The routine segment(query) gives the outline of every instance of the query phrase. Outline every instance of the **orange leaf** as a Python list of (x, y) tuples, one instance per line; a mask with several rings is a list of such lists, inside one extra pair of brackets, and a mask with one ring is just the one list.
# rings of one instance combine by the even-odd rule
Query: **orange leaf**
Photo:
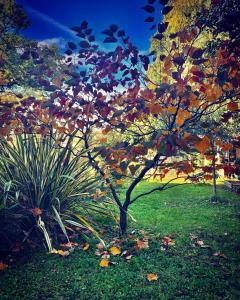
[(102, 130), (102, 134), (106, 135), (111, 129), (111, 127), (110, 126), (106, 126), (106, 128)]
[(57, 129), (59, 133), (65, 133), (65, 127), (58, 127), (58, 129)]
[(150, 274), (147, 274), (147, 280), (150, 281), (156, 281), (158, 279), (158, 275), (152, 273), (148, 273)]
[(19, 123), (18, 120), (13, 120), (12, 119), (11, 124), (14, 128), (18, 126)]
[(139, 250), (144, 249), (145, 249), (149, 248), (148, 241), (149, 240), (143, 240), (143, 241), (138, 239), (135, 246), (135, 249), (139, 251)]
[(179, 126), (183, 125), (184, 121), (185, 121), (183, 117), (182, 116), (178, 116), (176, 120), (177, 125)]
[(106, 143), (107, 142), (107, 138), (103, 138), (99, 139), (100, 143)]
[(221, 90), (220, 86), (214, 85), (205, 85), (206, 90), (205, 95), (206, 93), (206, 99), (210, 101), (216, 101), (221, 95), (222, 97), (222, 88)]
[(121, 179), (117, 180), (116, 179), (116, 184), (121, 185), (124, 183), (124, 180), (119, 180)]
[(110, 260), (105, 259), (101, 259), (100, 264), (99, 262), (99, 266), (104, 267), (108, 267), (110, 262), (108, 261)]
[(4, 269), (8, 268), (8, 265), (1, 262), (0, 263), (0, 270), (4, 270)]
[(204, 153), (210, 148), (210, 142), (207, 136), (203, 136), (205, 137), (194, 145), (197, 150), (201, 153), (203, 154)]
[(37, 208), (31, 209), (31, 212), (36, 216), (38, 216), (42, 214), (42, 210), (41, 209), (36, 207)]
[(85, 243), (84, 245), (83, 243), (83, 248), (81, 248), (85, 251), (87, 251), (90, 247), (91, 246), (87, 243)]
[(167, 110), (170, 114), (174, 114), (176, 111), (176, 107), (171, 106), (167, 108)]
[(110, 251), (112, 255), (117, 255), (121, 254), (121, 253), (120, 249), (114, 246), (110, 248)]
[(152, 103), (154, 104), (151, 104), (150, 108), (150, 112), (153, 114), (158, 114), (162, 112), (162, 108), (160, 104), (156, 103)]
[(225, 152), (230, 150), (234, 148), (233, 147), (232, 144), (231, 144), (225, 143), (227, 144), (222, 144), (221, 146), (221, 150)]

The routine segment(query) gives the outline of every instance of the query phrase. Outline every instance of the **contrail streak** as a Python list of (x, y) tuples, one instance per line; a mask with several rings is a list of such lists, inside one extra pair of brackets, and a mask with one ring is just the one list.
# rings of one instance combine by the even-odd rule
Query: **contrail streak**
[(24, 5), (29, 12), (30, 13), (36, 16), (46, 22), (52, 25), (68, 34), (72, 36), (72, 37), (76, 37), (76, 36), (72, 30), (71, 30), (66, 26), (49, 16), (27, 5)]

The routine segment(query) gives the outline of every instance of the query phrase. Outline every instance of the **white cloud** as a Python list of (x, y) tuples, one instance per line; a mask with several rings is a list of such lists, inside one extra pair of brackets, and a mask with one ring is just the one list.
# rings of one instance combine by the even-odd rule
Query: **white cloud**
[(60, 37), (54, 37), (56, 38), (51, 38), (42, 40), (37, 43), (41, 46), (46, 46), (57, 45), (60, 49), (64, 49), (66, 44), (66, 43), (65, 39), (64, 39)]

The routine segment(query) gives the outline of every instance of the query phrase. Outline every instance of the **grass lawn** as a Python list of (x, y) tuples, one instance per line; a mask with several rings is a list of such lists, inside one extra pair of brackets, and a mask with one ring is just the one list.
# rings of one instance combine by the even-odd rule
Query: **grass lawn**
[[(149, 249), (143, 250), (129, 261), (125, 261), (120, 257), (114, 257), (115, 264), (105, 268), (99, 267), (99, 257), (95, 256), (93, 248), (86, 252), (77, 250), (67, 257), (62, 257), (54, 255), (47, 255), (44, 251), (33, 254), (28, 260), (21, 261), (0, 273), (0, 299), (18, 300), (47, 299), (65, 300), (70, 299), (181, 299), (240, 299), (240, 199), (237, 195), (219, 188), (219, 193), (223, 201), (219, 204), (213, 204), (209, 202), (212, 187), (208, 185), (185, 185), (162, 192), (157, 192), (142, 199), (131, 207), (131, 212), (137, 222), (131, 222), (131, 230), (135, 228), (146, 229), (150, 235)], [(165, 251), (161, 250), (161, 237), (167, 234), (173, 235), (176, 244)], [(203, 248), (194, 244), (190, 237), (190, 233), (195, 235), (209, 247)], [(149, 273), (154, 273), (158, 275), (158, 281), (148, 282), (145, 275)], [(143, 191), (156, 183), (143, 183), (138, 188)], [(225, 255), (227, 257), (213, 256), (216, 251)]]

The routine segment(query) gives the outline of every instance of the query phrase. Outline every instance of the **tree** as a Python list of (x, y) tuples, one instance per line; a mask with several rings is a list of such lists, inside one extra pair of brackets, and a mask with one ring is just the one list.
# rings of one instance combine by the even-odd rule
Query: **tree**
[(213, 184), (213, 192), (211, 197), (211, 201), (216, 202), (220, 199), (217, 195), (217, 179), (219, 176), (218, 172), (225, 169), (230, 167), (226, 163), (224, 158), (228, 152), (234, 148), (234, 144), (233, 142), (236, 138), (239, 131), (239, 116), (237, 107), (230, 102), (230, 111), (228, 112), (229, 118), (227, 121), (223, 122), (223, 117), (224, 113), (220, 111), (207, 117), (200, 122), (199, 123), (199, 127), (194, 128), (195, 132), (197, 131), (200, 136), (203, 135), (207, 136), (210, 144), (210, 147), (204, 156), (204, 162), (208, 162), (201, 166), (200, 167), (204, 173), (204, 180), (212, 180)]
[(4, 87), (9, 86), (14, 79), (14, 77), (19, 76), (21, 65), (18, 69), (16, 66), (17, 60), (19, 63), (23, 61), (19, 60), (20, 55), (19, 51), (26, 45), (26, 41), (18, 33), (28, 27), (30, 23), (26, 15), (21, 6), (17, 4), (12, 0), (8, 1), (4, 0), (0, 0), (0, 30), (1, 34), (0, 39), (0, 89), (2, 90)]
[[(220, 108), (238, 104), (240, 76), (239, 71), (239, 59), (237, 55), (237, 46), (232, 44), (230, 39), (223, 40), (220, 46), (211, 57), (203, 48), (196, 47), (195, 43), (203, 29), (202, 24), (193, 24), (189, 31), (184, 30), (168, 37), (171, 41), (172, 47), (162, 59), (162, 82), (154, 83), (154, 88), (148, 88), (150, 79), (145, 75), (154, 54), (144, 55), (140, 54), (138, 49), (131, 43), (125, 32), (113, 24), (102, 33), (106, 36), (104, 42), (116, 44), (114, 50), (102, 51), (97, 44), (88, 23), (84, 21), (81, 25), (72, 28), (81, 39), (79, 46), (72, 42), (67, 43), (69, 48), (66, 52), (66, 60), (70, 67), (69, 71), (66, 70), (56, 86), (47, 71), (42, 79), (47, 92), (47, 100), (42, 103), (36, 99), (29, 98), (25, 100), (22, 107), (11, 112), (2, 124), (1, 133), (4, 137), (15, 131), (36, 132), (47, 136), (56, 131), (64, 136), (74, 136), (75, 143), (71, 145), (72, 153), (78, 155), (77, 143), (85, 148), (85, 156), (91, 165), (104, 180), (101, 193), (110, 193), (119, 208), (119, 225), (121, 234), (127, 234), (127, 214), (129, 206), (137, 201), (145, 195), (173, 187), (178, 184), (172, 184), (174, 177), (166, 182), (161, 182), (171, 169), (176, 171), (176, 177), (195, 182), (201, 179), (202, 174), (197, 173), (198, 166), (192, 153), (197, 151), (204, 154), (212, 147), (209, 138), (205, 134), (200, 137), (192, 132), (192, 128), (198, 125), (201, 119), (210, 115)], [(144, 193), (134, 194), (139, 183), (147, 177), (159, 178), (159, 186)], [(121, 199), (118, 189), (125, 181), (126, 187), (125, 198)], [(78, 67), (73, 68), (72, 58), (78, 56)], [(159, 24), (163, 36), (166, 27)], [(116, 138), (113, 142), (109, 139), (113, 134)], [(149, 5), (148, 11), (153, 11), (153, 6)], [(60, 142), (56, 139), (56, 145)]]

